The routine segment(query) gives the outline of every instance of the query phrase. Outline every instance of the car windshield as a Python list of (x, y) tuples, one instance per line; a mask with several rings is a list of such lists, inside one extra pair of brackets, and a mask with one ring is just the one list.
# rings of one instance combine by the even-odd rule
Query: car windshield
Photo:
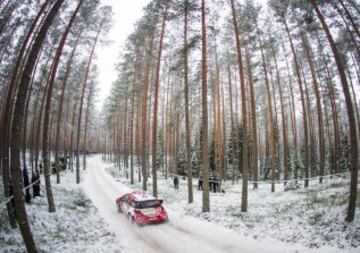
[(148, 208), (155, 207), (161, 205), (162, 201), (160, 200), (148, 200), (144, 201), (141, 201), (137, 202), (136, 207), (139, 208)]

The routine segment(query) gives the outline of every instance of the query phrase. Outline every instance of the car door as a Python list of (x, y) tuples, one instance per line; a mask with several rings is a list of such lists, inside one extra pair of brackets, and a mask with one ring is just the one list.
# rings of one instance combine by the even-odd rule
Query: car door
[(128, 210), (128, 204), (129, 196), (130, 195), (126, 194), (122, 197), (121, 204), (121, 209), (125, 211), (126, 213)]
[(129, 201), (128, 207), (128, 211), (127, 212), (133, 216), (134, 216), (134, 210), (136, 207), (136, 201), (134, 199), (130, 198)]

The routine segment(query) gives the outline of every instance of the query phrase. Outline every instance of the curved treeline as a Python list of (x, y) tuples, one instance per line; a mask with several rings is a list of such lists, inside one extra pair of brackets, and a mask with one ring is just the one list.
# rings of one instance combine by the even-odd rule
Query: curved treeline
[[(53, 198), (50, 177), (51, 173), (57, 173), (57, 183), (60, 183), (60, 162), (68, 158), (70, 162), (69, 166), (73, 170), (73, 160), (76, 155), (77, 182), (80, 182), (80, 170), (79, 155), (86, 150), (97, 148), (97, 141), (89, 142), (90, 138), (94, 140), (97, 136), (94, 129), (94, 99), (97, 82), (97, 67), (93, 61), (95, 49), (109, 29), (112, 16), (111, 7), (101, 5), (99, 1), (80, 0), (76, 1), (56, 0), (30, 1), (20, 0), (6, 0), (0, 2), (0, 102), (1, 122), (0, 126), (1, 170), (5, 197), (13, 196), (15, 200), (7, 202), (7, 210), (11, 226), (15, 228), (18, 224), (28, 252), (38, 252), (30, 229), (24, 204), (23, 187), (23, 175), (25, 185), (43, 175), (45, 179), (46, 193), (50, 213), (56, 211), (56, 203)], [(31, 179), (25, 179), (25, 175), (29, 175)]]

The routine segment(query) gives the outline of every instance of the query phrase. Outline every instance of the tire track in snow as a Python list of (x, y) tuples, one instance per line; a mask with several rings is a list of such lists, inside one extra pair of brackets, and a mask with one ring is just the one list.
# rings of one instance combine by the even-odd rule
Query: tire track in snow
[(179, 226), (172, 223), (168, 223), (170, 224), (168, 225), (177, 231), (179, 231), (187, 236), (191, 236), (192, 238), (196, 238), (203, 242), (203, 243), (207, 243), (210, 241), (218, 248), (223, 252), (228, 252), (226, 253), (233, 252), (238, 252), (238, 249), (232, 245), (226, 245), (222, 242), (214, 241), (213, 239), (209, 239), (209, 238), (195, 231), (191, 231), (182, 227)]

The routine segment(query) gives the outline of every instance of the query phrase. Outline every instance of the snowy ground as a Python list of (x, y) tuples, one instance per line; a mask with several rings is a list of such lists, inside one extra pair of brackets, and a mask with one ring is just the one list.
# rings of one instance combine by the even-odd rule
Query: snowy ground
[[(191, 216), (231, 230), (244, 237), (255, 239), (264, 244), (276, 242), (283, 242), (283, 249), (298, 249), (302, 252), (308, 252), (309, 247), (316, 252), (329, 252), (329, 247), (336, 252), (359, 252), (360, 244), (360, 192), (358, 195), (356, 219), (351, 223), (344, 222), (345, 212), (347, 207), (349, 178), (328, 179), (325, 184), (319, 185), (316, 181), (312, 181), (309, 188), (285, 192), (282, 185), (276, 185), (277, 189), (275, 193), (270, 193), (270, 184), (260, 184), (258, 190), (249, 189), (249, 205), (248, 212), (243, 214), (240, 210), (241, 198), (241, 184), (232, 185), (231, 182), (225, 182), (223, 186), (226, 193), (211, 193), (211, 213), (202, 214), (201, 210), (201, 192), (197, 190), (197, 179), (194, 180), (194, 204), (187, 204), (187, 180), (180, 180), (180, 190), (175, 190), (171, 179), (160, 178), (158, 182), (159, 196), (164, 199), (168, 208), (181, 215)], [(106, 170), (121, 184), (125, 184), (134, 189), (141, 189), (141, 184), (130, 185), (128, 180), (112, 164), (108, 164)], [(148, 186), (151, 194), (151, 177)], [(301, 250), (299, 245), (306, 248)]]
[[(247, 215), (240, 212), (241, 185), (224, 184), (225, 194), (211, 193), (211, 211), (208, 215), (201, 212), (201, 192), (196, 189), (197, 180), (194, 180), (194, 204), (187, 204), (187, 189), (185, 180), (180, 179), (180, 190), (174, 190), (171, 179), (159, 178), (159, 196), (165, 200), (165, 206), (169, 213), (170, 222), (164, 224), (147, 226), (139, 228), (130, 224), (124, 215), (117, 213), (114, 202), (116, 197), (133, 189), (141, 189), (141, 184), (129, 185), (128, 180), (111, 164), (102, 162), (99, 156), (93, 156), (87, 161), (88, 168), (84, 174), (82, 170), (82, 185), (75, 185), (75, 174), (67, 171), (62, 177), (62, 182), (59, 186), (53, 181), (53, 189), (58, 212), (49, 215), (45, 198), (37, 198), (27, 208), (33, 233), (38, 246), (41, 252), (94, 252), (149, 253), (158, 252), (163, 253), (192, 252), (205, 253), (234, 252), (358, 252), (360, 245), (360, 218), (358, 210), (355, 221), (351, 224), (346, 224), (343, 219), (346, 206), (348, 179), (334, 179), (320, 186), (314, 183), (309, 189), (286, 192), (279, 185), (276, 193), (270, 194), (270, 185), (260, 185), (260, 189), (256, 190), (249, 189), (249, 209)], [(24, 252), (24, 246), (18, 229), (9, 230), (5, 207), (0, 207), (0, 252)], [(148, 185), (151, 193), (151, 184), (150, 179)]]
[[(165, 206), (168, 211), (170, 221), (164, 224), (147, 226), (139, 228), (131, 225), (124, 215), (117, 213), (115, 206), (115, 198), (120, 195), (130, 191), (131, 189), (119, 180), (114, 180), (107, 171), (111, 170), (114, 175), (114, 170), (110, 164), (104, 164), (100, 159), (100, 155), (89, 160), (88, 175), (83, 185), (85, 192), (98, 208), (105, 219), (115, 233), (121, 238), (128, 242), (128, 249), (131, 252), (159, 252), (163, 253), (167, 252), (171, 253), (198, 252), (202, 253), (239, 252), (324, 252), (338, 252), (335, 248), (324, 247), (320, 249), (310, 250), (302, 245), (293, 243), (285, 243), (267, 236), (260, 241), (253, 238), (236, 232), (214, 222), (209, 222), (204, 220), (204, 216), (199, 217), (194, 217), (194, 213), (200, 212), (199, 206), (192, 205), (190, 206), (186, 204), (186, 197), (183, 191), (176, 191), (171, 188), (171, 181), (160, 181), (160, 187), (161, 195), (166, 202)], [(186, 209), (194, 211), (190, 215), (186, 215)], [(196, 200), (199, 200), (197, 193)]]
[[(68, 171), (62, 175), (61, 184), (57, 185), (54, 176), (52, 182), (53, 190), (57, 211), (58, 212), (49, 214), (46, 198), (44, 197), (33, 199), (31, 204), (26, 206), (28, 215), (35, 240), (40, 252), (68, 252), (72, 253), (89, 252), (121, 252), (122, 247), (121, 242), (114, 233), (111, 233), (109, 228), (98, 211), (84, 193), (81, 187), (75, 183), (75, 174)], [(0, 206), (0, 253), (15, 252), (13, 253), (25, 252), (25, 249), (22, 238), (18, 229), (13, 230), (9, 228), (5, 206)], [(44, 190), (44, 185), (41, 189)]]

